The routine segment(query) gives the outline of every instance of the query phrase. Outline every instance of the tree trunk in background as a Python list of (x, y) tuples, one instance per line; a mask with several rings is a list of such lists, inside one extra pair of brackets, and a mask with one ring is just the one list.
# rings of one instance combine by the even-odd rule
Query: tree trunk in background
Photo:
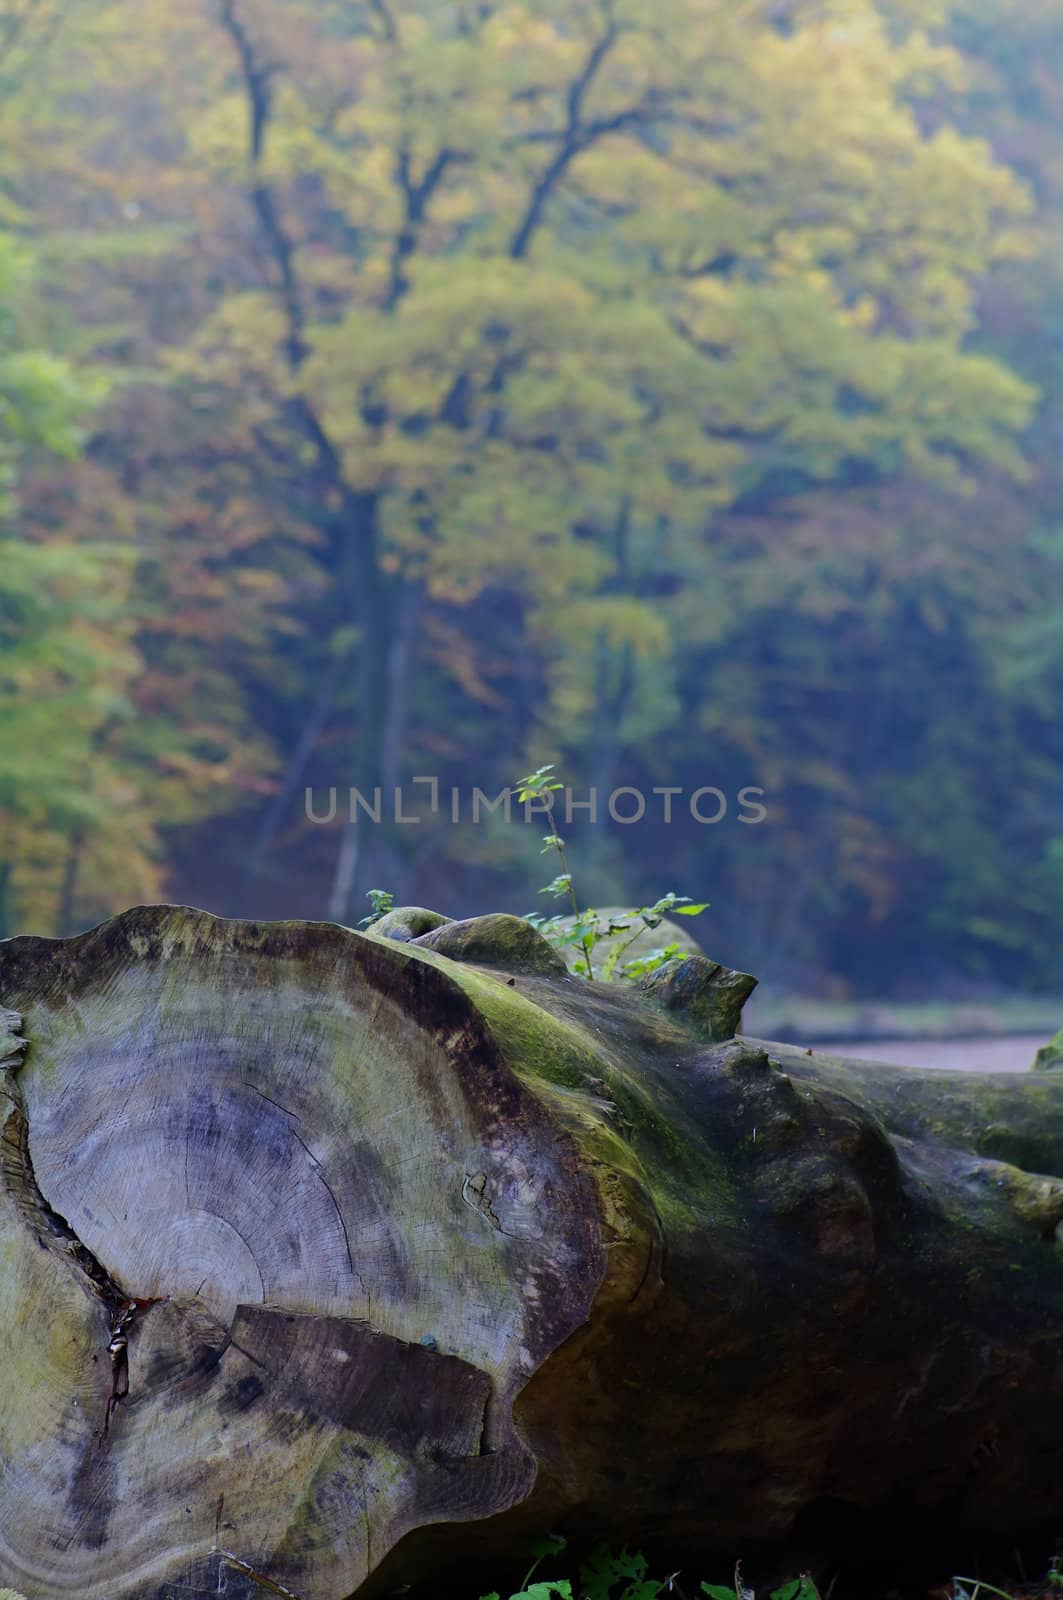
[[(370, 887), (388, 888), (393, 894), (401, 887), (402, 863), (396, 847), (395, 796), (402, 779), (400, 755), (404, 744), (418, 627), (424, 603), (424, 585), (385, 574), (379, 566), (378, 504), (375, 495), (352, 497), (351, 517), (345, 530), (351, 613), (359, 634), (355, 697), (356, 735), (347, 767), (348, 783), (340, 783), (342, 828), (327, 913), (334, 920), (353, 923), (369, 910), (364, 897)], [(356, 822), (349, 821), (348, 784), (353, 784), (371, 805), (376, 790), (380, 791), (381, 822), (375, 823), (359, 808)]]
[(507, 1558), (524, 1532), (551, 1528), (667, 1548), (680, 1561), (783, 1561), (815, 1517), (866, 1518), (882, 1541), (928, 1526), (954, 1535), (1056, 1533), (1062, 1509), (1057, 1447), (1063, 1428), (1063, 1267), (1055, 1230), (1063, 1214), (1063, 1086), (1053, 1071), (985, 1078), (860, 1064), (730, 1037), (753, 981), (696, 955), (631, 988), (584, 983), (520, 920), (499, 915), (457, 924), (424, 911), (395, 913), (370, 936), (326, 924), (225, 922), (186, 909), (149, 906), (66, 942), (19, 937), (0, 948), (0, 1074), (6, 1092), (0, 1208), (0, 1579), (33, 1600), (252, 1599), (267, 1581), (301, 1600), (336, 1600), (454, 1571), (471, 1595), (480, 1564)]
[[(59, 930), (64, 936), (76, 932), (75, 912), (78, 880), (86, 839), (85, 830), (79, 827), (73, 831), (68, 844), (61, 882), (56, 923)], [(6, 931), (0, 928), (0, 934)]]
[(597, 795), (597, 823), (589, 832), (584, 842), (583, 855), (589, 867), (598, 869), (607, 858), (611, 827), (608, 806), (623, 748), (623, 725), (636, 680), (634, 653), (630, 645), (622, 645), (617, 653), (611, 649), (604, 634), (599, 634), (597, 642), (597, 656), (595, 676), (595, 725), (589, 744), (589, 787)]
[[(397, 579), (393, 581), (386, 656), (387, 666), (386, 691), (381, 725), (379, 781), (382, 788), (385, 820), (379, 828), (374, 828), (369, 848), (361, 853), (362, 872), (354, 884), (354, 907), (368, 908), (364, 899), (369, 888), (384, 887), (397, 897), (405, 897), (409, 872), (405, 855), (400, 853), (397, 832), (406, 825), (395, 823), (396, 797), (403, 780), (401, 753), (405, 746), (419, 627), (426, 597), (423, 584)], [(353, 908), (352, 921), (364, 913)]]

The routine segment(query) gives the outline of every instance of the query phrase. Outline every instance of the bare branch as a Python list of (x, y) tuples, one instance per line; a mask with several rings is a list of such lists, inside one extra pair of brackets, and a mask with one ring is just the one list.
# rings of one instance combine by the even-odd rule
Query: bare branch
[(384, 304), (385, 311), (393, 311), (409, 287), (403, 269), (405, 263), (416, 247), (418, 229), (425, 216), (428, 203), (442, 181), (449, 166), (463, 156), (448, 147), (442, 148), (428, 167), (419, 182), (413, 181), (408, 147), (404, 144), (397, 154), (395, 175), (404, 197), (404, 218), (393, 244), (389, 274), (389, 286)]
[(270, 82), (276, 71), (276, 65), (259, 61), (249, 35), (236, 11), (235, 0), (220, 0), (219, 13), (222, 24), (229, 35), (238, 53), (248, 99), (250, 122), (250, 155), (252, 164), (257, 165), (261, 159), (265, 134), (271, 107)]
[(398, 44), (398, 28), (394, 17), (386, 0), (369, 0), (369, 9), (379, 22), (383, 41), (390, 45)]
[[(236, 49), (249, 105), (249, 155), (251, 167), (250, 197), (278, 279), (287, 328), (285, 346), (289, 368), (297, 373), (308, 354), (305, 332), (305, 312), (294, 261), (294, 247), (282, 223), (271, 188), (260, 171), (272, 107), (271, 80), (276, 68), (259, 60), (253, 43), (236, 9), (236, 0), (219, 0), (219, 18)], [(291, 421), (312, 444), (319, 469), (326, 486), (338, 490), (345, 503), (353, 494), (345, 479), (340, 454), (309, 400), (302, 393), (288, 398), (285, 408)]]
[(524, 258), (533, 235), (540, 223), (547, 201), (575, 156), (583, 147), (580, 141), (582, 111), (588, 91), (618, 37), (616, 25), (610, 24), (592, 47), (582, 69), (570, 85), (566, 95), (567, 122), (559, 134), (559, 148), (534, 185), (526, 209), (510, 243), (509, 254), (514, 261)]
[(509, 254), (513, 260), (524, 259), (534, 234), (542, 220), (546, 205), (575, 158), (601, 138), (630, 127), (644, 126), (665, 115), (666, 106), (657, 93), (650, 89), (638, 103), (608, 115), (588, 121), (583, 120), (585, 103), (594, 81), (619, 36), (618, 26), (612, 22), (594, 44), (582, 69), (566, 91), (566, 125), (558, 130), (534, 130), (521, 136), (519, 142), (557, 142), (558, 148), (534, 184), (524, 213), (510, 243)]

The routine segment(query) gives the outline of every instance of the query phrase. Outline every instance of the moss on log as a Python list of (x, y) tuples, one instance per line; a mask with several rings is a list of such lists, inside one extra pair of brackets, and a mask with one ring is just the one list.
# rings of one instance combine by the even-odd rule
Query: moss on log
[(957, 1532), (1057, 1530), (1061, 1497), (1055, 1460), (1063, 1418), (1063, 1106), (1053, 1073), (975, 1077), (851, 1062), (748, 1039), (716, 1039), (719, 995), (735, 1010), (744, 976), (690, 961), (648, 987), (589, 984), (572, 977), (509, 918), (401, 920), (363, 935), (328, 924), (226, 922), (183, 908), (142, 907), (73, 940), (0, 943), (0, 1081), (4, 1088), (0, 1204), (0, 1579), (32, 1600), (193, 1600), (260, 1595), (265, 1580), (302, 1600), (342, 1600), (432, 1573), (449, 1539), (488, 1558), (530, 1527), (560, 1526), (724, 1557), (782, 1548), (817, 1505), (845, 1506), (887, 1528), (933, 1521)]
[(1037, 1051), (1033, 1065), (1036, 1070), (1044, 1070), (1063, 1067), (1063, 1030), (1060, 1030), (1048, 1043)]

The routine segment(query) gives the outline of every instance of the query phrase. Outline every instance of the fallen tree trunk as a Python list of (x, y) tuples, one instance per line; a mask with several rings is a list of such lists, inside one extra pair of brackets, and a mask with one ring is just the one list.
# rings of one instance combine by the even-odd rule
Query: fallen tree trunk
[(711, 1557), (779, 1550), (823, 1509), (873, 1515), (883, 1528), (932, 1520), (953, 1530), (1056, 1531), (1063, 1502), (1056, 1459), (1063, 1422), (1063, 1109), (1055, 1073), (977, 1077), (853, 1063), (731, 1036), (752, 980), (694, 956), (635, 988), (578, 981), (529, 926), (507, 916), (452, 923), (426, 912), (399, 912), (368, 936), (327, 924), (225, 922), (188, 909), (150, 906), (67, 942), (23, 938), (0, 943), (0, 1063), (4, 1091), (0, 1211), (0, 1580), (32, 1600), (189, 1600), (277, 1593), (330, 1600), (423, 1577), (462, 1539), (485, 1560), (526, 1529), (563, 1526)]

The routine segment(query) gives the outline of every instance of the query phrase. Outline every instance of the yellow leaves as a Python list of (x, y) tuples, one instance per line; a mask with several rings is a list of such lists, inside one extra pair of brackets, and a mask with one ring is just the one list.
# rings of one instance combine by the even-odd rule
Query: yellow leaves
[[(471, 701), (497, 709), (504, 705), (503, 697), (493, 688), (481, 665), (480, 656), (476, 643), (465, 630), (450, 623), (439, 615), (430, 615), (425, 621), (425, 631), (436, 667), (456, 682)], [(461, 603), (466, 597), (460, 590), (448, 595), (445, 584), (437, 583), (434, 593), (441, 599), (451, 599)]]
[(625, 149), (620, 160), (615, 145), (606, 140), (592, 146), (575, 159), (572, 169), (574, 181), (585, 190), (592, 192), (599, 203), (637, 211), (641, 205), (648, 203), (657, 218), (666, 203), (698, 209), (699, 195), (696, 187), (668, 161), (663, 151), (658, 153), (635, 144)]
[(862, 333), (870, 333), (880, 320), (880, 306), (873, 296), (863, 292), (850, 304), (839, 307), (837, 314), (840, 322), (845, 326)]
[(621, 675), (626, 678), (621, 724), (611, 731), (619, 741), (648, 736), (675, 716), (676, 709), (669, 672), (673, 645), (671, 630), (658, 609), (646, 602), (620, 595), (583, 597), (564, 601), (538, 620), (544, 632), (565, 644), (553, 652), (549, 670), (551, 715), (572, 740), (585, 736), (588, 726), (606, 707)]
[[(165, 899), (165, 878), (159, 862), (160, 845), (131, 807), (121, 804), (87, 834), (79, 852), (77, 915), (82, 927), (128, 905)], [(11, 887), (20, 932), (51, 936), (59, 932), (57, 918), (64, 895), (64, 880), (73, 847), (68, 834), (35, 818), (8, 824), (6, 845), (15, 861)]]
[[(764, 470), (828, 476), (849, 456), (946, 475), (965, 454), (1015, 465), (1007, 438), (1029, 413), (1030, 397), (966, 354), (974, 284), (991, 258), (1019, 249), (1026, 195), (986, 147), (946, 127), (927, 137), (911, 100), (963, 82), (961, 62), (918, 27), (932, 19), (912, 0), (905, 37), (873, 0), (797, 0), (788, 32), (763, 0), (500, 0), (485, 17), (475, 5), (398, 4), (395, 42), (359, 7), (260, 0), (241, 8), (270, 72), (270, 115), (259, 176), (271, 186), (311, 356), (292, 373), (281, 268), (251, 204), (247, 167), (249, 109), (232, 44), (198, 0), (107, 3), (62, 70), (107, 86), (106, 126), (78, 144), (67, 127), (50, 169), (121, 206), (130, 195), (172, 230), (172, 249), (116, 272), (114, 320), (177, 305), (181, 330), (151, 327), (143, 345), (199, 419), (209, 414), (240, 468), (271, 478), (274, 449), (322, 524), (337, 513), (345, 490), (379, 489), (389, 560), (426, 575), (436, 594), (467, 595), (497, 576), (559, 597), (609, 571), (603, 531), (620, 496), (640, 519), (693, 528)], [(269, 518), (229, 461), (204, 504), (172, 513), (175, 527), (213, 525), (227, 549), (257, 539)], [(515, 228), (559, 156), (570, 118), (579, 119), (579, 151), (556, 178), (527, 260), (508, 259)], [(317, 481), (317, 446), (292, 424), (292, 398), (309, 401), (342, 465), (343, 487)], [(116, 135), (142, 118), (146, 136), (115, 171)], [(417, 189), (444, 149), (455, 157), (431, 195)], [(260, 577), (234, 583), (271, 604)], [(108, 47), (96, 65), (82, 42), (90, 36)]]
[(910, 424), (904, 435), (904, 451), (914, 470), (931, 479), (960, 490), (969, 482), (960, 465), (986, 459), (1014, 478), (1022, 478), (1026, 470), (1014, 436), (1030, 422), (1037, 396), (1034, 388), (991, 359), (959, 352), (945, 342), (933, 345), (926, 342), (897, 349), (900, 378), (892, 401), (906, 414)]
[(186, 135), (189, 159), (213, 174), (230, 177), (243, 170), (247, 162), (248, 140), (246, 106), (238, 92), (216, 97), (194, 120), (188, 122)]
[(564, 608), (562, 631), (574, 637), (600, 636), (609, 651), (614, 653), (630, 646), (636, 659), (649, 661), (666, 659), (672, 647), (671, 629), (664, 615), (642, 602), (628, 596), (598, 596), (575, 600)]
[(559, 63), (559, 51), (566, 49), (559, 39), (556, 24), (545, 12), (536, 13), (526, 6), (511, 5), (499, 7), (493, 15), (484, 38), (485, 46), (502, 57), (535, 65), (540, 71), (548, 64), (564, 65), (564, 56)]
[(265, 292), (234, 294), (221, 301), (213, 314), (203, 322), (194, 339), (184, 349), (170, 348), (165, 353), (165, 363), (173, 373), (189, 379), (240, 385), (248, 373), (256, 373), (283, 388), (290, 378), (280, 350), (288, 329), (283, 310), (274, 297)]
[(465, 460), (466, 447), (454, 430), (438, 426), (423, 437), (407, 435), (395, 426), (380, 430), (373, 443), (363, 450), (363, 465), (359, 477), (366, 485), (394, 491), (405, 498), (416, 494), (430, 495), (433, 501), (444, 491), (448, 478)]
[(506, 387), (513, 440), (533, 441), (546, 433), (559, 436), (559, 448), (565, 448), (575, 435), (604, 442), (614, 430), (636, 424), (644, 411), (632, 393), (611, 381), (608, 373), (596, 373), (586, 365), (580, 354), (559, 352), (553, 360), (543, 357), (528, 364)]
[(1031, 261), (1047, 249), (1051, 249), (1039, 228), (1033, 226), (1012, 228), (1001, 225), (990, 239), (988, 248), (990, 260), (995, 263)]

